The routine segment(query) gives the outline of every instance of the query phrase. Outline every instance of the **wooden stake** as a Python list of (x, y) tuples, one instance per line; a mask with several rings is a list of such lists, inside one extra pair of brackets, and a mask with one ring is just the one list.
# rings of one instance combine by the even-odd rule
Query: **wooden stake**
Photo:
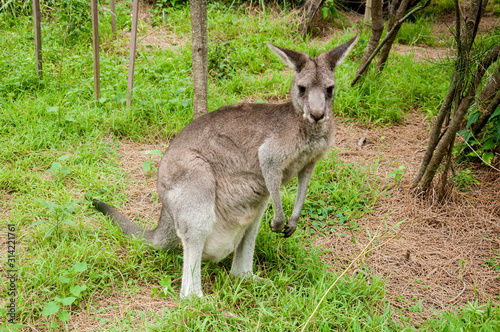
[(132, 17), (132, 26), (130, 44), (130, 57), (129, 61), (128, 84), (128, 90), (126, 106), (127, 108), (130, 107), (133, 90), (134, 74), (135, 61), (136, 45), (137, 32), (138, 16), (138, 0), (133, 0)]
[(371, 17), (372, 1), (373, 0), (366, 0), (366, 3), (364, 17), (364, 23), (369, 24), (370, 24)]
[(110, 9), (112, 14), (111, 19), (112, 29), (113, 39), (116, 39), (116, 17), (115, 4), (115, 0), (110, 0)]
[(193, 118), (196, 118), (207, 113), (208, 113), (208, 43), (207, 20), (207, 0), (190, 0), (190, 15), (192, 31), (192, 60), (193, 82)]
[(91, 3), (92, 32), (93, 40), (93, 49), (94, 71), (94, 89), (95, 99), (98, 100), (100, 99), (100, 73), (99, 50), (99, 43), (98, 20), (98, 0), (92, 0)]
[(42, 58), (41, 31), (41, 16), (40, 9), (39, 0), (32, 0), (33, 11), (34, 31), (35, 47), (35, 51), (36, 71), (40, 79), (44, 78), (43, 77)]

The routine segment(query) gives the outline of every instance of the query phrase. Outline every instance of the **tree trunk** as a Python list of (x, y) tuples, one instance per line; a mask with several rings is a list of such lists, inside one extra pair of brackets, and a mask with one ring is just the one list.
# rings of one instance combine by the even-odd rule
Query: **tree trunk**
[(381, 51), (380, 55), (378, 59), (377, 67), (377, 71), (380, 72), (384, 69), (386, 63), (391, 49), (394, 42), (401, 26), (401, 24), (394, 24), (399, 21), (403, 18), (403, 17), (410, 1), (411, 0), (402, 0), (395, 14), (394, 18), (391, 18), (388, 23), (388, 31), (396, 31), (392, 35), (387, 41)]
[(139, 4), (138, 0), (134, 0), (132, 6), (132, 26), (130, 38), (129, 66), (128, 72), (127, 93), (126, 107), (128, 108), (131, 106), (133, 93), (133, 88), (135, 73), (135, 61), (136, 53), (137, 37), (138, 15), (138, 9)]
[(91, 3), (92, 32), (93, 48), (94, 73), (94, 91), (95, 99), (98, 100), (100, 99), (100, 71), (99, 48), (99, 43), (98, 20), (98, 0), (92, 0)]
[[(418, 174), (412, 185), (413, 189), (425, 192), (429, 190), (433, 179), (445, 156), (448, 156), (446, 165), (441, 178), (439, 197), (443, 197), (446, 183), (448, 170), (451, 164), (451, 154), (456, 135), (463, 123), (465, 117), (472, 103), (476, 99), (477, 90), (488, 68), (497, 61), (500, 55), (500, 45), (490, 50), (477, 65), (476, 71), (472, 74), (470, 69), (474, 64), (470, 55), (484, 7), (485, 3), (481, 0), (471, 0), (469, 11), (462, 16), (462, 10), (460, 10), (458, 0), (455, 0), (456, 14), (456, 29), (457, 57), (450, 87), (433, 127), (429, 144)], [(493, 99), (489, 106), (494, 107), (496, 102), (500, 102), (500, 97), (496, 98), (487, 90), (483, 93)], [(454, 111), (450, 120), (451, 106), (454, 102)], [(442, 129), (444, 120), (449, 123)], [(461, 24), (462, 20), (464, 24), (462, 28)]]
[(426, 170), (428, 165), (432, 158), (435, 149), (441, 137), (442, 126), (445, 119), (449, 116), (451, 109), (452, 103), (454, 99), (456, 92), (456, 79), (452, 79), (448, 92), (444, 101), (437, 116), (431, 131), (431, 135), (429, 141), (419, 172), (412, 185), (412, 188), (416, 188), (419, 184)]
[(207, 0), (190, 0), (190, 13), (192, 32), (192, 59), (193, 81), (193, 118), (196, 118), (209, 112), (207, 103), (208, 95), (208, 47), (207, 24)]
[(365, 63), (360, 65), (358, 69), (355, 77), (351, 83), (351, 86), (354, 86), (365, 72), (369, 65), (376, 55), (389, 39), (393, 38), (397, 33), (399, 31), (399, 27), (403, 24), (405, 20), (416, 12), (429, 5), (432, 0), (427, 0), (424, 4), (420, 6), (413, 9), (403, 17), (399, 20), (394, 23), (393, 28), (388, 32), (386, 36), (382, 41), (371, 54), (369, 54), (368, 58)]
[(305, 36), (309, 31), (311, 22), (320, 6), (323, 4), (324, 0), (306, 0), (306, 1), (303, 8), (304, 8), (304, 13), (303, 22), (301, 30), (302, 35)]
[(362, 69), (378, 45), (384, 29), (384, 23), (382, 13), (382, 0), (372, 0), (371, 7), (372, 28), (369, 40), (356, 74), (360, 74), (361, 69)]

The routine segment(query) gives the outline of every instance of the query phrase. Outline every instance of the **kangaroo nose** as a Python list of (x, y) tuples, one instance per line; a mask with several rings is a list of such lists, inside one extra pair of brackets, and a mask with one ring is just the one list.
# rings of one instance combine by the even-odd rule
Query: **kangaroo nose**
[(312, 113), (309, 114), (309, 115), (312, 120), (316, 122), (318, 122), (324, 118), (326, 116), (324, 115), (326, 114), (322, 113), (318, 115), (316, 115)]

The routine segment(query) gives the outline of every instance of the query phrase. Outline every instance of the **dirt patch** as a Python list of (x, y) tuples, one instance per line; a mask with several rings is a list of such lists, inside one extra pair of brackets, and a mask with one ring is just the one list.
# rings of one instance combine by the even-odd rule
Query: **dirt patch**
[[(476, 300), (482, 303), (489, 301), (498, 302), (499, 274), (485, 264), (486, 260), (492, 257), (493, 251), (500, 249), (500, 176), (492, 170), (481, 167), (475, 170), (480, 183), (466, 193), (453, 191), (447, 204), (439, 204), (431, 199), (422, 199), (409, 193), (409, 183), (415, 176), (422, 158), (422, 150), (427, 143), (428, 123), (419, 112), (410, 113), (404, 124), (382, 128), (370, 129), (355, 124), (339, 125), (338, 145), (340, 159), (347, 161), (354, 161), (366, 165), (379, 163), (377, 174), (389, 185), (394, 184), (394, 179), (387, 179), (387, 174), (401, 165), (405, 167), (405, 174), (399, 186), (392, 189), (389, 196), (381, 196), (374, 212), (358, 220), (360, 230), (352, 236), (327, 236), (317, 240), (317, 244), (327, 249), (333, 249), (332, 253), (325, 255), (324, 259), (338, 269), (344, 268), (370, 240), (368, 233), (373, 235), (380, 226), (391, 227), (401, 221), (406, 221), (391, 234), (401, 231), (394, 239), (374, 251), (354, 271), (386, 279), (386, 297), (394, 307), (399, 308), (402, 315), (410, 316), (413, 324), (435, 315), (437, 311), (446, 310), (458, 305)], [(366, 137), (367, 143), (360, 148), (357, 143), (361, 137)]]
[[(152, 5), (140, 2), (138, 10), (138, 20), (137, 43), (137, 50), (144, 53), (147, 49), (151, 50), (160, 49), (170, 49), (185, 45), (186, 39), (180, 37), (166, 27), (162, 26), (152, 26), (152, 18), (151, 9)], [(118, 31), (118, 37), (117, 39), (123, 50), (130, 50), (130, 44), (131, 32)], [(131, 4), (130, 5), (130, 11), (132, 11)]]
[(68, 323), (68, 329), (74, 331), (84, 331), (111, 330), (120, 322), (126, 322), (128, 328), (134, 330), (144, 328), (145, 322), (148, 322), (150, 326), (154, 324), (154, 317), (161, 313), (166, 308), (172, 308), (176, 306), (175, 302), (166, 298), (150, 297), (152, 287), (159, 287), (156, 285), (139, 285), (130, 290), (125, 290), (122, 292), (118, 292), (111, 296), (95, 297), (93, 303), (86, 305), (86, 311), (72, 316)]
[(119, 148), (120, 157), (120, 165), (124, 172), (126, 172), (130, 178), (130, 184), (125, 194), (129, 201), (122, 206), (120, 210), (123, 214), (138, 224), (149, 229), (156, 227), (158, 218), (160, 214), (161, 204), (156, 198), (156, 194), (157, 174), (154, 172), (148, 173), (143, 170), (143, 164), (147, 161), (153, 161), (152, 167), (158, 167), (160, 160), (160, 156), (141, 153), (145, 151), (159, 150), (164, 152), (167, 143), (145, 144), (128, 141), (122, 141)]
[(414, 60), (419, 61), (437, 61), (453, 57), (454, 55), (452, 50), (448, 48), (438, 47), (432, 47), (414, 46), (399, 44), (397, 44), (393, 46), (395, 51), (399, 54), (408, 55), (413, 54)]
[[(452, 31), (454, 31), (455, 21), (456, 19), (455, 14), (449, 14), (441, 16), (436, 20), (436, 24), (434, 25), (433, 30), (434, 34), (444, 34), (452, 37)], [(487, 14), (482, 17), (478, 29), (478, 34), (483, 34), (494, 28), (497, 28), (500, 24), (500, 17), (492, 16)]]

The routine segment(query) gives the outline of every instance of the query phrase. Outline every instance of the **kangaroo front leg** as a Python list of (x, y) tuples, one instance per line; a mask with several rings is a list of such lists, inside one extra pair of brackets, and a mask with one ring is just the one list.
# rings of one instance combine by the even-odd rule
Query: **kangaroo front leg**
[(311, 163), (305, 167), (299, 172), (298, 177), (298, 183), (297, 196), (293, 211), (291, 216), (286, 225), (284, 229), (284, 237), (288, 237), (292, 235), (295, 231), (297, 226), (298, 220), (301, 214), (306, 195), (307, 187), (315, 167), (315, 163)]
[(274, 210), (274, 217), (270, 225), (272, 231), (277, 233), (281, 233), (283, 231), (285, 223), (285, 218), (282, 206), (280, 187), (282, 179), (282, 173), (275, 170), (268, 170), (268, 174), (264, 173), (264, 177), (267, 189), (270, 193), (271, 198), (273, 202)]
[[(276, 179), (272, 179), (270, 184), (267, 186), (270, 193), (274, 208), (274, 217), (271, 223), (270, 222), (270, 227), (273, 232), (280, 233), (283, 231), (285, 224), (285, 218), (282, 206), (281, 195), (280, 191), (281, 179), (281, 172), (279, 178), (279, 183)], [(267, 180), (266, 183), (267, 185)]]
[(273, 220), (270, 224), (271, 229), (273, 232), (280, 233), (283, 231), (285, 223), (285, 218), (282, 205), (280, 189), (283, 178), (281, 167), (282, 167), (282, 163), (273, 156), (273, 142), (269, 140), (260, 146), (258, 152), (261, 169), (267, 189), (273, 202), (274, 210), (274, 216)]

